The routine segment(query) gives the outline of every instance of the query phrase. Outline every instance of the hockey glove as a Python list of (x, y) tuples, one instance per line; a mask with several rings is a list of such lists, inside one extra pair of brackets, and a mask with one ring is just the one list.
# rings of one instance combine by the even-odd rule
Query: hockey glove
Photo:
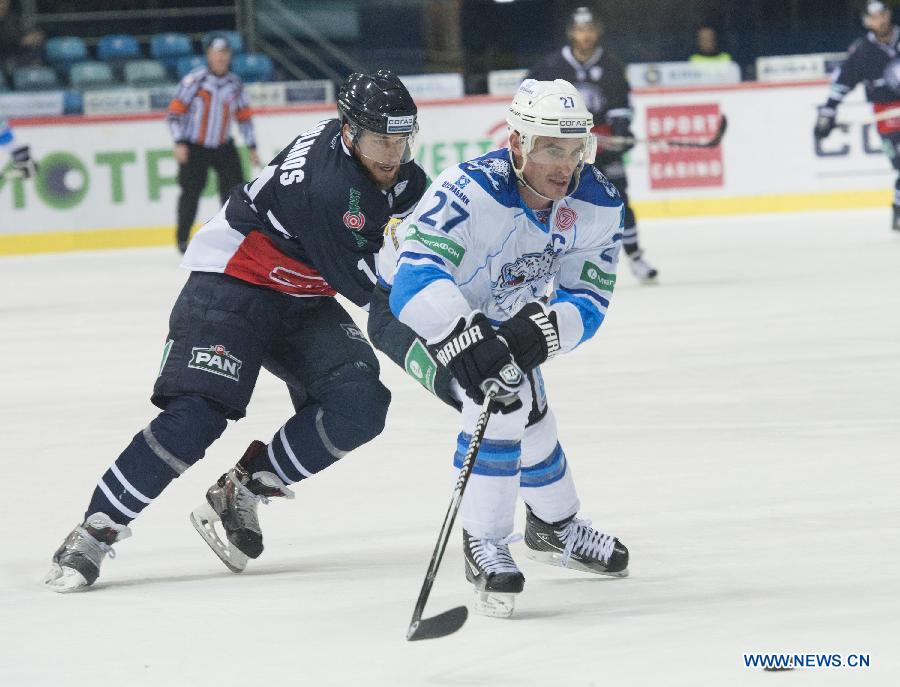
[(516, 364), (526, 374), (542, 364), (560, 351), (560, 344), (556, 313), (547, 311), (540, 302), (529, 302), (512, 317), (498, 326), (497, 335), (507, 344)]
[(447, 336), (437, 341), (429, 342), (429, 348), (439, 363), (449, 369), (468, 396), (478, 403), (483, 403), (486, 390), (491, 383), (497, 384), (501, 389), (495, 397), (496, 407), (503, 413), (508, 413), (523, 407), (517, 392), (523, 380), (520, 370), (515, 367), (509, 348), (498, 337), (483, 314), (477, 311), (467, 318), (461, 318)]
[(12, 162), (13, 168), (19, 171), (24, 178), (29, 178), (36, 173), (36, 165), (30, 154), (30, 148), (26, 145), (12, 150)]
[(612, 136), (629, 140), (616, 146), (616, 152), (623, 154), (635, 147), (634, 139), (634, 135), (630, 127), (631, 123), (628, 118), (618, 117), (610, 121)]
[(836, 112), (835, 108), (826, 106), (821, 106), (817, 108), (817, 117), (814, 129), (814, 137), (818, 140), (826, 138), (836, 126)]

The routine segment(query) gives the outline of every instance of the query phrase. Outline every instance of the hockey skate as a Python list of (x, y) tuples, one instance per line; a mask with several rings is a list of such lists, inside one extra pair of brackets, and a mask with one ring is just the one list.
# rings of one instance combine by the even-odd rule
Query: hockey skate
[(525, 543), (528, 548), (527, 556), (536, 561), (592, 573), (620, 577), (627, 577), (629, 556), (627, 548), (613, 536), (596, 531), (591, 526), (590, 521), (577, 519), (573, 516), (557, 523), (550, 524), (541, 520), (527, 507), (527, 521), (525, 535)]
[(44, 584), (54, 591), (62, 593), (80, 591), (93, 584), (99, 576), (100, 565), (107, 553), (114, 559), (113, 544), (131, 536), (131, 530), (126, 526), (114, 523), (107, 514), (99, 512), (89, 516), (81, 525), (76, 526), (53, 555), (51, 568), (43, 580)]
[(499, 540), (473, 538), (463, 529), (465, 565), (466, 579), (473, 583), (475, 591), (474, 611), (482, 615), (501, 618), (508, 618), (513, 614), (515, 603), (515, 596), (524, 589), (524, 577), (512, 558), (508, 548), (509, 544), (521, 539), (521, 535), (512, 535)]
[(892, 229), (894, 231), (900, 232), (900, 206), (894, 204), (893, 208)]
[[(266, 445), (259, 441), (253, 441), (234, 468), (220, 477), (207, 491), (206, 502), (193, 510), (190, 519), (195, 528), (214, 552), (231, 571), (238, 573), (245, 569), (249, 559), (259, 557), (263, 550), (263, 539), (257, 515), (258, 502), (268, 503), (269, 498), (277, 497), (294, 498), (294, 494), (274, 473), (262, 471), (250, 475), (244, 466), (261, 451), (266, 450)], [(214, 526), (217, 522), (221, 524), (226, 536), (224, 541)]]
[(644, 259), (642, 251), (640, 251), (631, 255), (629, 262), (630, 268), (635, 277), (640, 281), (644, 283), (654, 283), (658, 275), (658, 271)]

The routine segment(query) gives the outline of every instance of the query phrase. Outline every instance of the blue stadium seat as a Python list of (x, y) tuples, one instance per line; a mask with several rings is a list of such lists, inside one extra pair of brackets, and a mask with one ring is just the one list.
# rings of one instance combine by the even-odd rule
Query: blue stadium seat
[(46, 41), (44, 48), (45, 61), (51, 66), (67, 74), (73, 64), (86, 60), (88, 56), (86, 44), (80, 37), (55, 37)]
[(83, 114), (83, 98), (80, 91), (71, 89), (64, 91), (64, 106), (64, 114)]
[(94, 61), (83, 61), (72, 66), (69, 76), (72, 88), (83, 90), (108, 88), (117, 85), (110, 65), (104, 62)]
[(193, 47), (190, 39), (186, 34), (178, 33), (163, 33), (152, 36), (150, 43), (150, 55), (164, 64), (172, 75), (176, 74), (179, 59), (193, 54)]
[(127, 84), (134, 87), (144, 87), (171, 84), (171, 80), (163, 64), (156, 60), (138, 60), (125, 63), (124, 68), (124, 77)]
[(179, 58), (177, 63), (176, 74), (179, 80), (185, 76), (189, 72), (197, 67), (206, 65), (206, 60), (204, 57), (197, 55), (192, 55), (180, 58)]
[(231, 70), (246, 82), (255, 82), (271, 80), (273, 69), (273, 64), (270, 58), (266, 55), (262, 53), (245, 53), (235, 55), (232, 61)]
[(21, 67), (14, 70), (12, 74), (14, 89), (24, 91), (51, 90), (61, 87), (56, 73), (51, 67)]
[(212, 31), (204, 34), (201, 41), (204, 51), (208, 48), (210, 42), (214, 39), (220, 37), (225, 38), (229, 43), (233, 54), (238, 54), (244, 52), (244, 46), (242, 36), (236, 31), (226, 31)]
[(140, 51), (138, 42), (133, 36), (120, 34), (114, 34), (102, 37), (99, 42), (97, 48), (97, 56), (99, 60), (104, 61), (120, 62), (126, 60), (140, 58)]

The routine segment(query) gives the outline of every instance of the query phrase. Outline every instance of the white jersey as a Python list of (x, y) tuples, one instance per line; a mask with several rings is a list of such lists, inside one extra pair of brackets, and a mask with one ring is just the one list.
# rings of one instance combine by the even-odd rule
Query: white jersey
[(495, 323), (511, 318), (526, 303), (542, 299), (557, 315), (562, 351), (569, 351), (595, 334), (606, 314), (614, 284), (624, 218), (624, 205), (614, 186), (594, 167), (586, 166), (574, 193), (553, 204), (545, 222), (523, 203), (507, 149), (503, 148), (447, 169), (434, 181), (411, 214), (401, 222), (387, 225), (384, 245), (376, 262), (380, 284), (390, 289), (390, 308), (397, 318), (431, 343), (442, 339), (459, 320), (478, 310)]

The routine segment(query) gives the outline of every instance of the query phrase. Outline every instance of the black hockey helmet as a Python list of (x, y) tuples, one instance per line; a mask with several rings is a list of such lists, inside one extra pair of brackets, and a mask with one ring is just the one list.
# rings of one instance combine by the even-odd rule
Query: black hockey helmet
[(342, 120), (372, 132), (384, 134), (413, 134), (417, 128), (417, 108), (410, 94), (398, 77), (388, 70), (380, 70), (373, 75), (360, 73), (354, 73), (347, 77), (341, 86), (338, 98), (338, 107)]

